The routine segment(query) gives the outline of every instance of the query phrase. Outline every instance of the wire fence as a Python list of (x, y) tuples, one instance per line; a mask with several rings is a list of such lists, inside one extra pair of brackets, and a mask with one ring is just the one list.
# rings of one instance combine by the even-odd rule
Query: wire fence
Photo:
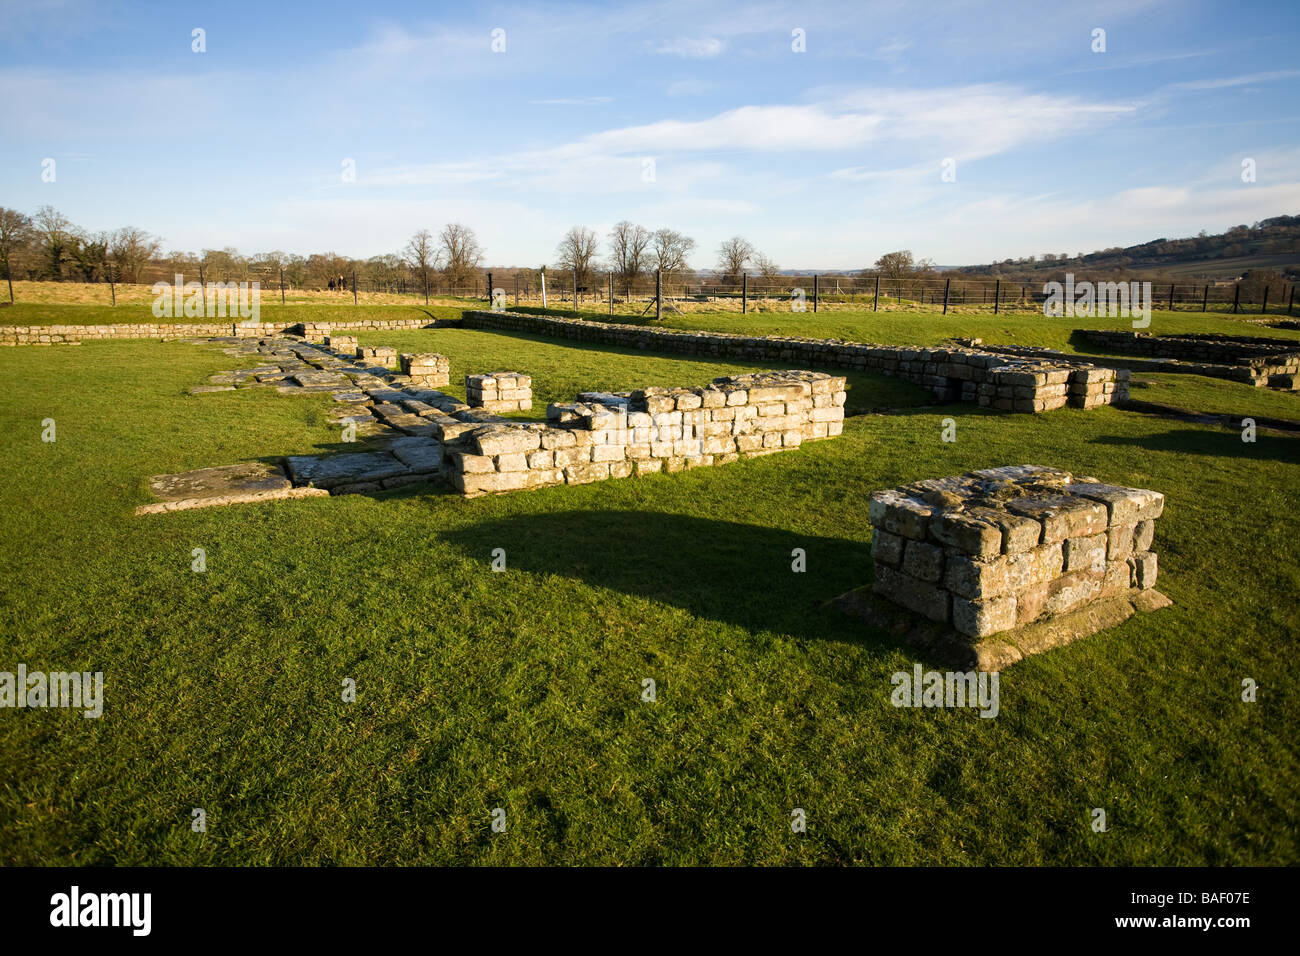
[[(842, 274), (723, 274), (711, 272), (643, 273), (633, 276), (594, 271), (494, 269), (459, 275), (366, 263), (345, 263), (309, 274), (272, 265), (239, 264), (233, 267), (184, 262), (150, 262), (131, 270), (131, 282), (122, 282), (122, 272), (109, 265), (91, 279), (38, 283), (47, 289), (80, 289), (75, 301), (136, 301), (150, 296), (154, 284), (258, 283), (263, 302), (313, 301), (427, 303), (437, 299), (494, 301), (499, 307), (518, 306), (607, 310), (610, 314), (643, 311), (771, 311), (818, 312), (824, 310), (880, 311), (897, 309), (1042, 312), (1053, 294), (1048, 282), (1064, 283), (1066, 276), (1034, 281), (939, 272), (901, 276), (870, 273)], [(1149, 286), (1150, 308), (1162, 310), (1293, 315), (1295, 306), (1296, 282), (1151, 283), (1138, 278)], [(1095, 279), (1093, 287), (1113, 280)]]

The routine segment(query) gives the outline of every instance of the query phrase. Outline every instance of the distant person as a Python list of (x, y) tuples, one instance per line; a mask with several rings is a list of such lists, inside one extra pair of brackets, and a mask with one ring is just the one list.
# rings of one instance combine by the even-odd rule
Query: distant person
[(335, 284), (334, 279), (330, 278), (328, 284), (329, 291), (335, 291)]

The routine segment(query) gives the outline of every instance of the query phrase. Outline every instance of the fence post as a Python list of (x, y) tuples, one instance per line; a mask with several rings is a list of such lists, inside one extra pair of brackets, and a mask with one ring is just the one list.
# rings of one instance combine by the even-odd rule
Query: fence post
[(354, 297), (354, 305), (355, 307), (358, 303), (357, 280), (355, 266), (352, 271), (352, 276), (351, 280)]
[(541, 291), (542, 307), (544, 310), (547, 306), (546, 274), (543, 267), (540, 274), (541, 278)]
[(201, 290), (201, 300), (203, 316), (206, 317), (206, 285), (202, 263), (199, 267)]
[(1260, 314), (1262, 315), (1266, 313), (1267, 301), (1268, 299), (1269, 287), (1266, 282), (1264, 290)]
[(662, 289), (661, 283), (662, 275), (661, 270), (657, 269), (656, 272), (656, 321), (660, 321), (662, 317), (662, 301), (661, 297)]
[(429, 298), (429, 289), (427, 268), (424, 273), (424, 295), (426, 308), (428, 306)]
[(285, 296), (284, 281), (283, 268), (280, 266), (279, 273), (279, 281), (282, 300), (282, 307), (285, 303)]
[(818, 313), (819, 285), (819, 277), (814, 274), (813, 291), (813, 309), (814, 313)]
[(747, 313), (747, 274), (742, 273), (742, 314)]
[(1239, 305), (1240, 283), (1235, 284), (1233, 308), (1233, 315), (1238, 312)]
[(1287, 310), (1288, 315), (1292, 315), (1292, 307), (1294, 303), (1295, 293), (1295, 286), (1294, 283), (1291, 287)]
[(614, 316), (613, 291), (613, 279), (612, 270), (606, 274), (608, 280), (607, 285), (608, 311), (610, 316)]
[(515, 294), (515, 305), (517, 309), (519, 302), (519, 276), (517, 271), (514, 276)]
[(948, 309), (949, 299), (950, 278), (946, 278), (945, 283), (943, 305), (943, 314), (946, 315)]
[(6, 272), (6, 277), (8, 285), (9, 296), (10, 304), (12, 305), (14, 301), (13, 289), (12, 284), (11, 269), (8, 257), (6, 256), (5, 262)]
[(997, 279), (995, 285), (994, 315), (999, 314), (1000, 294), (1000, 279)]
[(1172, 282), (1169, 290), (1168, 303), (1168, 310), (1173, 312), (1174, 308), (1174, 285)]
[(880, 277), (879, 274), (875, 277), (875, 290), (873, 300), (873, 312), (878, 311), (878, 305), (880, 282)]
[(1208, 303), (1208, 283), (1204, 285), (1203, 294), (1202, 313), (1206, 312)]
[(109, 263), (108, 270), (108, 274), (113, 308), (116, 304), (115, 287), (112, 266)]

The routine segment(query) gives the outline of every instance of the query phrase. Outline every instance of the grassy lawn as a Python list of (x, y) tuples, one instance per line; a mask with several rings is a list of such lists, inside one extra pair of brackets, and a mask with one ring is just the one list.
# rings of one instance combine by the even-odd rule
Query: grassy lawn
[(1222, 379), (1193, 375), (1165, 373), (1135, 373), (1131, 383), (1131, 395), (1134, 400), (1146, 401), (1211, 414), (1270, 417), (1300, 422), (1300, 393), (1280, 391)]
[[(472, 500), (421, 490), (132, 517), (150, 474), (332, 447), (327, 395), (290, 399), (262, 389), (190, 397), (183, 391), (233, 362), (214, 348), (144, 341), (0, 350), (0, 459), (7, 479), (0, 490), (2, 669), (103, 670), (106, 706), (99, 721), (61, 710), (0, 710), (0, 862), (93, 864), (626, 863), (1240, 864), (1300, 862), (1296, 826), (1300, 758), (1290, 641), (1300, 627), (1299, 440), (1267, 434), (1248, 446), (1234, 433), (1106, 408), (1011, 416), (961, 406), (919, 407), (916, 392), (879, 379), (855, 378), (850, 404), (910, 408), (849, 419), (842, 438), (727, 467)], [(1176, 606), (1017, 665), (1002, 675), (1000, 717), (986, 721), (970, 710), (894, 710), (889, 676), (915, 660), (899, 643), (824, 606), (827, 599), (871, 580), (867, 494), (903, 481), (1033, 461), (1167, 493), (1169, 505), (1157, 531), (1162, 587)], [(541, 402), (585, 388), (694, 383), (738, 367), (564, 346), (520, 337), (445, 330), (363, 336), (363, 340), (446, 351), (455, 373), (504, 367), (532, 372)], [(1239, 701), (1242, 677), (1259, 681), (1259, 703)], [(957, 418), (957, 443), (940, 442), (941, 417)], [(1091, 808), (1107, 809), (1108, 833), (1089, 830)], [(807, 810), (808, 833), (790, 833), (792, 808)], [(807, 549), (808, 573), (790, 572), (793, 547)], [(208, 833), (190, 832), (193, 807), (207, 810)], [(42, 419), (57, 420), (57, 443), (40, 442)], [(507, 549), (507, 571), (489, 571), (492, 549)], [(491, 832), (493, 808), (507, 809), (508, 831)], [(190, 571), (194, 547), (207, 550), (207, 572)], [(344, 678), (357, 680), (356, 703), (339, 700)], [(657, 681), (657, 703), (640, 701), (645, 677)]]

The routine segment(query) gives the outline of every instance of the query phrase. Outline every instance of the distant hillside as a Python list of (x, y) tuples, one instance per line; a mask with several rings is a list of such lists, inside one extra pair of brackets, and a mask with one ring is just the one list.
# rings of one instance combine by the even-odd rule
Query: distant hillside
[(1028, 277), (1036, 273), (1071, 271), (1078, 273), (1138, 273), (1184, 281), (1193, 279), (1234, 280), (1253, 270), (1273, 272), (1287, 279), (1300, 279), (1300, 220), (1299, 216), (1277, 216), (1250, 226), (1240, 225), (1220, 234), (1210, 235), (1202, 231), (1198, 236), (1176, 239), (1161, 238), (1130, 247), (1114, 247), (1085, 254), (1049, 254), (1021, 259), (1009, 259), (987, 265), (960, 267), (956, 271), (973, 275)]

